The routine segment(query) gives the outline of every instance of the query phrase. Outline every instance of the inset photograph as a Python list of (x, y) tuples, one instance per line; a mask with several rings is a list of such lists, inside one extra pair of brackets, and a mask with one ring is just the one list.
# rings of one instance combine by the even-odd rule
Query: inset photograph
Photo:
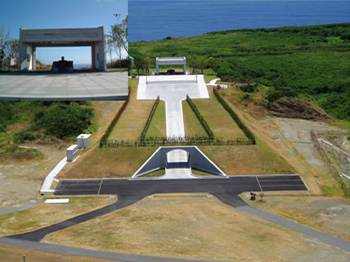
[(0, 67), (0, 100), (10, 100), (14, 101), (27, 100), (38, 101), (127, 100), (128, 96), (127, 80), (128, 21), (128, 0), (108, 1), (39, 1), (31, 3), (24, 1), (0, 1), (0, 9), (4, 11), (0, 18), (0, 44), (1, 48)]

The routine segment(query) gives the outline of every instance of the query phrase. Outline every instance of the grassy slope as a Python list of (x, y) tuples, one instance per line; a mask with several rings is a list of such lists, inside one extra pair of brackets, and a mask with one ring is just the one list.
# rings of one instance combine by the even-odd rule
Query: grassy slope
[(213, 133), (216, 138), (224, 138), (228, 139), (239, 138), (246, 138), (243, 132), (237, 125), (231, 117), (227, 112), (217, 100), (211, 88), (209, 88), (210, 99), (193, 100), (198, 109), (203, 117), (207, 122)]
[(206, 132), (198, 119), (186, 100), (185, 99), (182, 103), (184, 119), (185, 129), (185, 133), (187, 137), (208, 137), (207, 133)]
[(159, 101), (159, 103), (154, 114), (151, 122), (146, 134), (146, 138), (153, 137), (166, 137), (166, 123), (165, 118), (166, 120), (165, 113), (165, 102), (163, 101)]
[(350, 120), (350, 92), (347, 88), (350, 84), (350, 70), (349, 66), (350, 56), (350, 24), (322, 26), (278, 28), (274, 29), (244, 30), (215, 32), (193, 37), (149, 42), (138, 42), (129, 44), (131, 54), (147, 54), (152, 57), (161, 56), (187, 56), (190, 64), (191, 56), (207, 58), (211, 56), (215, 58), (220, 65), (228, 64), (232, 77), (252, 79), (273, 87), (287, 95), (311, 95), (327, 112), (336, 117)]
[(117, 140), (130, 139), (135, 140), (140, 139), (140, 137), (154, 102), (154, 100), (136, 100), (137, 94), (137, 89), (138, 79), (130, 79), (129, 84), (131, 91), (129, 103), (125, 110), (118, 121), (115, 127), (112, 131), (109, 139), (113, 140)]

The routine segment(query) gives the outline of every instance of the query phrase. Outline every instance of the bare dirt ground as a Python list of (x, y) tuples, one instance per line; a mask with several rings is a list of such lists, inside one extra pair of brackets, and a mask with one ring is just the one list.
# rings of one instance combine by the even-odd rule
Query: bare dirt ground
[(54, 224), (67, 219), (93, 210), (115, 202), (117, 198), (110, 198), (107, 196), (91, 196), (87, 197), (69, 197), (69, 204), (45, 204), (45, 199), (43, 198), (38, 200), (36, 206), (21, 211), (10, 213), (0, 216), (0, 236), (12, 235), (12, 234), (28, 232), (34, 230), (53, 224)]
[[(24, 146), (35, 147), (44, 155), (43, 159), (37, 160), (25, 160), (0, 162), (0, 208), (40, 198), (39, 191), (44, 180), (48, 174), (66, 155), (65, 149), (70, 145), (77, 142), (65, 142), (58, 140), (51, 143), (40, 141), (23, 144)], [(103, 134), (118, 110), (119, 102), (93, 102), (97, 122), (99, 127), (95, 134), (92, 137), (92, 143), (97, 143)], [(83, 150), (79, 159), (83, 159), (87, 155), (89, 150)]]
[[(63, 243), (80, 247), (134, 254), (190, 259), (200, 259), (212, 261), (317, 261), (321, 258), (325, 261), (349, 261), (350, 253), (338, 249), (297, 233), (240, 212), (222, 203), (214, 197), (209, 197), (203, 194), (185, 195), (157, 195), (152, 198), (148, 197), (131, 206), (77, 226), (48, 235), (43, 241), (49, 243)], [(90, 228), (87, 234), (86, 228)]]
[(70, 255), (65, 254), (65, 255), (44, 252), (31, 250), (27, 249), (16, 248), (4, 246), (0, 246), (0, 261), (13, 262), (23, 261), (23, 255), (27, 256), (26, 257), (26, 261), (38, 261), (61, 262), (72, 262), (70, 261), (79, 262), (110, 262), (110, 260), (105, 260), (93, 258), (89, 258)]
[(27, 143), (26, 146), (36, 147), (39, 151), (43, 153), (44, 157), (42, 160), (29, 160), (5, 162), (0, 163), (0, 208), (2, 207), (9, 206), (31, 200), (37, 200), (40, 196), (39, 191), (46, 176), (57, 164), (65, 155), (65, 149), (68, 145), (61, 143), (46, 145), (41, 145), (34, 143)]
[(350, 241), (350, 221), (348, 218), (350, 215), (350, 200), (337, 197), (315, 196), (300, 196), (296, 195), (292, 196), (286, 196), (266, 193), (262, 201), (259, 200), (250, 202), (247, 194), (242, 194), (242, 198), (249, 204), (256, 207), (300, 223), (341, 238)]
[[(349, 176), (350, 176), (350, 141), (347, 137), (346, 135), (321, 135), (320, 137), (329, 142), (333, 144), (329, 146), (326, 142), (324, 145), (337, 165), (341, 171), (343, 173)], [(350, 137), (350, 132), (349, 135)]]

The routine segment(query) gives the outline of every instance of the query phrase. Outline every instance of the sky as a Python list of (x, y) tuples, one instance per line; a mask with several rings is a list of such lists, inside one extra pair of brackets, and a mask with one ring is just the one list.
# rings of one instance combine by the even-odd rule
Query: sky
[[(107, 34), (110, 30), (110, 26), (118, 21), (113, 14), (119, 13), (123, 19), (128, 13), (128, 0), (0, 0), (0, 24), (5, 30), (5, 32), (10, 31), (10, 34), (13, 39), (19, 39), (19, 28), (36, 29), (73, 28), (87, 28), (104, 26)], [(53, 61), (60, 60), (62, 55), (67, 60), (73, 60), (74, 64), (91, 64), (91, 47), (85, 47), (43, 48), (37, 48), (37, 59), (45, 64), (51, 65)], [(118, 55), (114, 54), (112, 58), (116, 59)], [(109, 61), (109, 56), (107, 53), (107, 60)]]

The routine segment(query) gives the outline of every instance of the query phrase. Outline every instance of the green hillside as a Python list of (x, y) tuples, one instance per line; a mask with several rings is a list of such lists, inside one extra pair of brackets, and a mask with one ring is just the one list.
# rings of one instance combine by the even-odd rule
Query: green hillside
[(303, 27), (289, 27), (268, 29), (236, 30), (209, 33), (199, 36), (184, 38), (169, 38), (159, 41), (129, 43), (129, 54), (135, 58), (136, 68), (140, 73), (148, 67), (147, 56), (151, 57), (151, 66), (155, 67), (155, 57), (180, 56), (187, 56), (188, 66), (197, 69), (211, 69), (203, 72), (213, 72), (225, 80), (252, 80), (270, 87), (266, 94), (266, 99), (271, 102), (285, 96), (294, 97), (305, 97), (312, 100), (322, 107), (328, 113), (335, 118), (350, 120), (350, 23)]
[(34, 158), (38, 156), (38, 151), (34, 149), (28, 149), (18, 148), (17, 144), (23, 143), (27, 141), (42, 140), (42, 142), (60, 139), (69, 139), (78, 135), (87, 130), (92, 130), (95, 128), (94, 119), (94, 108), (87, 102), (46, 102), (20, 101), (18, 102), (0, 101), (0, 114), (1, 118), (0, 125), (0, 161), (6, 159), (13, 159)]

